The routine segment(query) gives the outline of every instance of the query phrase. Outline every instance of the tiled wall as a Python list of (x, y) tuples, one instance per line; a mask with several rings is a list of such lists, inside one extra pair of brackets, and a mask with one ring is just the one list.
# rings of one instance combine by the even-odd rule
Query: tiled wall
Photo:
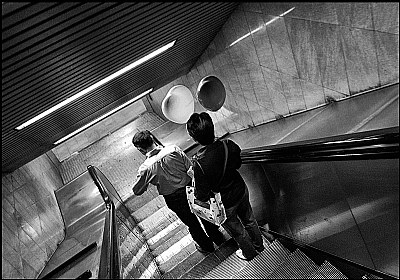
[[(279, 3), (258, 2), (254, 3), (242, 3), (231, 16), (189, 73), (168, 84), (151, 94), (153, 108), (160, 113), (161, 102), (170, 88), (175, 85), (182, 84), (188, 87), (194, 96), (200, 80), (207, 75), (215, 75), (224, 83), (227, 95), (224, 106), (217, 112), (211, 113), (216, 125), (217, 134), (222, 134), (239, 130), (273, 120), (281, 115), (285, 116), (324, 104), (328, 96), (338, 100), (362, 91), (382, 85), (398, 82), (399, 42), (399, 3), (358, 3), (301, 2), (297, 3), (285, 2)], [(206, 111), (196, 101), (195, 111)], [(232, 45), (239, 37), (243, 39)]]
[(57, 248), (57, 244), (64, 239), (64, 227), (61, 215), (53, 191), (62, 186), (62, 181), (57, 166), (57, 160), (52, 152), (48, 152), (18, 169), (12, 173), (2, 177), (2, 278), (36, 278), (44, 267), (46, 262)]

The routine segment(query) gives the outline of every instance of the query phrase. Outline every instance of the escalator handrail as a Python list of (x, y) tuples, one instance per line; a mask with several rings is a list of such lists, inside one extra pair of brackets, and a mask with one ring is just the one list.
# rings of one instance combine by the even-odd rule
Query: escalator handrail
[(242, 163), (252, 163), (256, 162), (271, 163), (287, 162), (322, 161), (353, 160), (368, 159), (399, 158), (399, 127), (393, 127), (378, 130), (341, 135), (297, 142), (258, 147), (254, 148), (243, 149), (241, 153)]
[[(290, 243), (299, 249), (303, 249), (309, 251), (313, 251), (319, 255), (323, 255), (325, 259), (333, 263), (340, 262), (345, 263), (350, 266), (361, 270), (365, 272), (384, 279), (398, 279), (396, 277), (381, 271), (375, 270), (354, 262), (327, 252), (312, 246), (305, 243), (283, 234), (276, 232), (272, 230), (268, 230), (268, 233), (271, 234), (280, 241), (284, 240)], [(263, 228), (260, 228), (261, 231), (264, 232)]]

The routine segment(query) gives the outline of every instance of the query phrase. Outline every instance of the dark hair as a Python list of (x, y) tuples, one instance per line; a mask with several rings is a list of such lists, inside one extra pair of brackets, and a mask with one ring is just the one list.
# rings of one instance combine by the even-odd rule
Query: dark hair
[(187, 122), (186, 127), (188, 134), (196, 141), (202, 145), (208, 145), (213, 143), (215, 138), (214, 131), (214, 125), (212, 120), (210, 116), (206, 111), (201, 113), (193, 113)]
[(150, 132), (147, 130), (143, 130), (145, 131), (140, 131), (135, 134), (132, 140), (132, 144), (136, 147), (142, 148), (143, 149), (147, 149), (152, 146), (152, 145), (154, 142)]

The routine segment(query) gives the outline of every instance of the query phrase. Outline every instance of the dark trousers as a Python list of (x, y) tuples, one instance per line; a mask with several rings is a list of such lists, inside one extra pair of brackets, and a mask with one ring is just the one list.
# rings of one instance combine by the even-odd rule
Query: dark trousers
[(261, 252), (264, 249), (262, 235), (259, 229), (258, 224), (254, 216), (249, 200), (249, 195), (247, 187), (245, 193), (241, 199), (233, 206), (226, 209), (227, 220), (222, 224), (223, 228), (231, 235), (238, 244), (240, 249), (242, 249), (243, 254), (247, 259), (251, 260), (258, 254), (257, 251)]
[(213, 241), (217, 245), (221, 245), (224, 241), (224, 237), (221, 231), (219, 231), (219, 227), (205, 220), (201, 221), (203, 225), (206, 232), (202, 228), (198, 218), (191, 212), (189, 206), (186, 195), (186, 188), (182, 188), (170, 195), (165, 195), (164, 198), (168, 208), (175, 212), (182, 222), (187, 226), (190, 233), (194, 241), (202, 248), (208, 251), (214, 251)]

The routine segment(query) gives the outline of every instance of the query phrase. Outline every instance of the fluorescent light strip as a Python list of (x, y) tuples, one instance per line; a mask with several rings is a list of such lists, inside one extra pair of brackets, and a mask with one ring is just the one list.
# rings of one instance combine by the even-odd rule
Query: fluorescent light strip
[[(261, 26), (257, 28), (246, 34), (238, 39), (229, 45), (232, 46), (242, 40), (254, 33), (262, 29), (263, 26)], [(282, 17), (296, 8), (294, 7), (293, 7), (280, 15), (275, 17), (271, 20), (266, 23), (265, 26), (266, 26), (277, 20), (278, 18)]]
[(98, 122), (112, 114), (117, 111), (121, 109), (138, 100), (149, 93), (154, 89), (152, 88), (148, 90), (137, 96), (131, 100), (121, 105), (105, 114), (98, 118), (94, 120), (75, 131), (62, 138), (52, 144), (56, 145), (59, 144), (64, 141), (75, 135), (80, 132), (92, 125)]
[(75, 95), (67, 99), (53, 107), (47, 110), (26, 122), (16, 128), (18, 131), (37, 121), (53, 112), (62, 107), (84, 95), (93, 90), (99, 87), (115, 78), (121, 75), (137, 66), (158, 55), (170, 48), (175, 44), (176, 40), (162, 47), (140, 59), (127, 66), (111, 75), (103, 79), (82, 91)]

